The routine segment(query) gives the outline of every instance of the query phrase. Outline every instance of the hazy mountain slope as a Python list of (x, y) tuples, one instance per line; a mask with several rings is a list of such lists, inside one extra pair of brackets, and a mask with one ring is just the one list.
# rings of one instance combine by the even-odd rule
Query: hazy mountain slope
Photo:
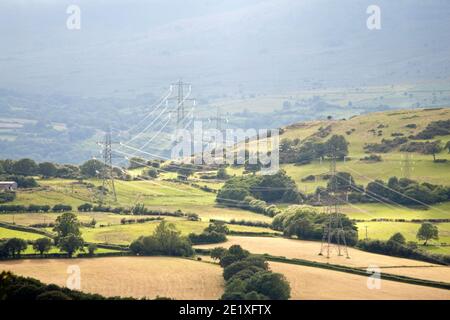
[(38, 91), (90, 95), (132, 95), (157, 89), (179, 77), (195, 83), (202, 93), (211, 92), (215, 93), (275, 91), (322, 85), (358, 85), (448, 78), (450, 62), (449, 22), (450, 6), (449, 1), (378, 1), (382, 14), (382, 30), (372, 32), (366, 28), (366, 9), (371, 1), (275, 0), (242, 2), (171, 1), (170, 6), (163, 1), (134, 1), (121, 4), (117, 1), (79, 1), (82, 12), (82, 27), (80, 31), (67, 31), (65, 27), (67, 1), (50, 2), (40, 0), (27, 5), (16, 1), (5, 1), (0, 6), (1, 35), (0, 68), (2, 72), (0, 87)]

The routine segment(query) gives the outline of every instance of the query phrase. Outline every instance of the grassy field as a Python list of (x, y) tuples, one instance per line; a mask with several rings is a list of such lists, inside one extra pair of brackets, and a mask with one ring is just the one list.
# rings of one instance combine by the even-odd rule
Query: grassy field
[(26, 240), (34, 240), (45, 237), (44, 235), (37, 234), (33, 233), (20, 231), (8, 229), (6, 228), (0, 227), (0, 239), (16, 238), (20, 238)]
[[(359, 238), (364, 240), (366, 231), (365, 226), (367, 226), (368, 236), (371, 239), (377, 239), (386, 240), (390, 238), (394, 233), (399, 232), (403, 234), (407, 241), (417, 241), (420, 243), (424, 242), (417, 240), (416, 236), (421, 224), (420, 223), (398, 222), (364, 222), (359, 224), (358, 222)], [(438, 245), (442, 243), (450, 244), (450, 223), (439, 223), (435, 225), (439, 228), (439, 240), (431, 240), (427, 243), (431, 246), (430, 250), (433, 250), (434, 246)], [(450, 254), (450, 247), (442, 247), (441, 253), (445, 253)], [(420, 246), (424, 249), (428, 249), (428, 246)]]
[[(118, 252), (118, 250), (109, 249), (103, 248), (96, 248), (98, 249), (94, 252), (97, 253), (105, 253)], [(26, 254), (35, 254), (39, 253), (35, 251), (31, 245), (29, 245), (26, 250), (25, 250), (21, 253)], [(56, 247), (52, 247), (48, 253), (52, 254), (53, 253), (65, 253), (61, 251), (60, 250), (60, 249)], [(74, 258), (75, 257), (80, 253), (83, 253), (79, 251), (74, 254)], [(87, 248), (85, 248), (85, 252), (84, 253), (87, 253)]]
[(81, 273), (81, 291), (101, 294), (107, 296), (129, 296), (137, 298), (148, 297), (146, 298), (167, 297), (178, 299), (217, 299), (222, 295), (223, 287), (222, 269), (217, 265), (185, 259), (166, 257), (116, 257), (112, 258), (76, 259), (59, 259), (7, 261), (0, 261), (0, 270), (9, 270), (20, 275), (36, 278), (46, 283), (53, 283), (64, 287), (68, 276), (67, 271), (68, 266), (75, 265), (79, 266)]
[[(0, 222), (15, 223), (19, 225), (23, 225), (28, 226), (33, 224), (44, 223), (53, 223), (60, 214), (58, 213), (20, 213), (18, 214), (0, 214)], [(97, 222), (96, 226), (103, 225), (116, 224), (120, 224), (120, 220), (124, 218), (127, 219), (136, 219), (140, 217), (129, 215), (123, 215), (93, 212), (84, 213), (76, 212), (79, 221), (85, 223), (91, 222), (93, 218)]]
[[(158, 221), (139, 224), (123, 225), (115, 225), (99, 228), (81, 228), (83, 238), (87, 241), (91, 242), (115, 244), (123, 244), (127, 245), (134, 240), (143, 235), (150, 235), (159, 223)], [(182, 219), (173, 219), (166, 219), (174, 224), (181, 233), (186, 236), (190, 233), (200, 233), (208, 226), (209, 222), (199, 221), (189, 221)], [(275, 233), (274, 231), (266, 228), (242, 226), (238, 225), (230, 225), (228, 226), (231, 231), (248, 232), (252, 232), (256, 233), (261, 232), (270, 232)]]
[[(386, 280), (382, 280), (380, 289), (369, 289), (367, 285), (368, 277), (351, 274), (335, 271), (283, 263), (274, 262), (270, 262), (270, 268), (275, 272), (283, 274), (287, 279), (291, 287), (291, 299), (306, 300), (317, 300), (326, 299), (361, 300), (365, 299), (372, 300), (393, 300), (397, 299), (414, 300), (432, 300), (441, 299), (446, 300), (450, 299), (450, 291), (446, 290), (402, 283)], [(409, 271), (413, 268), (404, 268)]]
[[(386, 180), (390, 177), (395, 176), (399, 177), (403, 176), (404, 154), (397, 150), (381, 155), (383, 162), (369, 163), (359, 160), (366, 155), (363, 148), (366, 143), (380, 143), (382, 139), (393, 139), (392, 134), (401, 133), (406, 137), (416, 134), (422, 130), (432, 121), (450, 119), (450, 109), (437, 109), (433, 110), (421, 109), (403, 110), (375, 113), (364, 115), (356, 116), (346, 120), (339, 120), (317, 121), (292, 125), (287, 127), (280, 139), (287, 138), (292, 139), (297, 138), (304, 139), (317, 132), (320, 127), (324, 128), (328, 126), (332, 128), (331, 134), (344, 135), (349, 143), (349, 160), (337, 163), (337, 170), (351, 173), (358, 184), (366, 184), (374, 179)], [(411, 178), (436, 184), (448, 185), (450, 180), (450, 162), (444, 163), (434, 163), (432, 155), (425, 155), (413, 152), (411, 160)], [(281, 165), (298, 184), (301, 190), (313, 191), (319, 185), (325, 185), (326, 181), (301, 182), (301, 179), (309, 175), (318, 175), (329, 171), (329, 163), (325, 161), (316, 161), (310, 164), (297, 166), (291, 164)], [(437, 158), (450, 160), (450, 154), (444, 149), (441, 153), (437, 154)], [(443, 145), (450, 140), (450, 136), (440, 136), (433, 139), (441, 141)], [(417, 128), (412, 129), (405, 126), (409, 124), (415, 124)], [(369, 130), (381, 131), (380, 135), (374, 134)], [(348, 136), (347, 132), (352, 132)]]
[[(399, 177), (403, 176), (402, 168), (403, 166), (402, 154), (390, 154), (386, 155), (382, 154), (384, 161), (373, 163), (369, 163), (355, 159), (344, 162), (337, 162), (337, 171), (351, 173), (357, 184), (366, 185), (373, 180), (378, 179), (385, 181), (394, 176)], [(450, 162), (442, 163), (434, 163), (431, 156), (418, 155), (414, 155), (411, 175), (411, 179), (436, 184), (449, 185), (450, 177)], [(310, 164), (296, 166), (292, 164), (285, 164), (280, 166), (296, 181), (300, 191), (311, 193), (319, 186), (326, 186), (327, 181), (320, 179), (316, 181), (306, 182), (301, 182), (302, 178), (312, 175), (318, 175), (328, 173), (330, 169), (329, 161), (325, 160), (323, 162), (315, 161)], [(437, 157), (442, 158), (448, 158), (448, 154), (445, 150)]]
[[(121, 224), (120, 220), (124, 218), (129, 219), (139, 219), (143, 216), (122, 215), (103, 213), (76, 213), (78, 218), (82, 222), (89, 222), (93, 219), (97, 220), (96, 228), (81, 227), (81, 229), (84, 240), (90, 242), (117, 244), (128, 244), (132, 241), (143, 235), (149, 235), (153, 232), (160, 221), (157, 220), (143, 223), (133, 224)], [(53, 223), (60, 214), (52, 213), (22, 213), (20, 214), (0, 214), (0, 221), (10, 223), (14, 222), (18, 225), (23, 225), (27, 226), (38, 223)], [(189, 221), (184, 218), (165, 216), (164, 220), (174, 224), (177, 229), (184, 235), (191, 233), (201, 233), (209, 224), (209, 220), (195, 221)], [(42, 236), (31, 233), (12, 230), (4, 228), (0, 228), (0, 239), (5, 238), (18, 237), (28, 240), (33, 240)], [(229, 231), (259, 233), (266, 232), (275, 234), (279, 232), (267, 228), (259, 227), (235, 225), (228, 225)], [(46, 231), (52, 232), (52, 228), (46, 228)]]
[(381, 218), (388, 219), (403, 219), (407, 220), (418, 219), (446, 219), (450, 218), (450, 202), (444, 202), (446, 203), (436, 204), (427, 209), (414, 207), (409, 207), (389, 205), (377, 203), (378, 204), (355, 204), (343, 206), (342, 207), (343, 212), (348, 215), (352, 219), (362, 220), (381, 219)]
[[(180, 209), (186, 212), (190, 212), (197, 213), (204, 220), (214, 219), (229, 220), (233, 219), (270, 222), (272, 218), (245, 210), (223, 207), (216, 205), (215, 200), (215, 194), (203, 191), (188, 185), (165, 181), (122, 181), (116, 180), (117, 202), (113, 202), (109, 198), (108, 205), (114, 206), (131, 207), (137, 203), (143, 203), (147, 208), (174, 211)], [(44, 204), (53, 205), (61, 203), (72, 205), (74, 210), (81, 204), (87, 202), (94, 203), (97, 199), (94, 192), (90, 191), (85, 185), (74, 183), (75, 181), (59, 179), (51, 179), (47, 180), (39, 180), (40, 188), (18, 192), (16, 200), (9, 204)], [(85, 181), (96, 185), (101, 185), (98, 180), (93, 179)]]

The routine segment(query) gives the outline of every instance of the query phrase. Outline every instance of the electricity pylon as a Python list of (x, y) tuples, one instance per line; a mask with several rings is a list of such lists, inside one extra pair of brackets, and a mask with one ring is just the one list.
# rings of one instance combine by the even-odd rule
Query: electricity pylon
[(105, 194), (111, 189), (114, 201), (115, 202), (117, 201), (117, 197), (115, 188), (113, 167), (112, 162), (112, 145), (111, 132), (109, 128), (105, 134), (104, 141), (99, 143), (102, 147), (103, 168), (101, 172), (102, 184), (102, 189), (100, 195), (100, 202), (102, 205), (105, 199)]
[(401, 169), (403, 174), (403, 178), (405, 178), (410, 179), (413, 168), (413, 166), (412, 168), (413, 163), (411, 160), (412, 155), (408, 152), (406, 152), (402, 154), (403, 161), (401, 163)]
[[(185, 107), (184, 105), (186, 101), (194, 101), (194, 106), (195, 104), (195, 99), (193, 98), (189, 98), (189, 97), (191, 90), (191, 84), (183, 82), (184, 81), (180, 80), (177, 82), (170, 85), (172, 86), (176, 86), (177, 88), (177, 93), (175, 97), (171, 97), (167, 99), (170, 100), (175, 100), (177, 104), (177, 108), (176, 111), (173, 111), (177, 116), (176, 128), (179, 129), (181, 128), (186, 116), (185, 111)], [(188, 93), (186, 95), (185, 92), (186, 87), (188, 89)]]
[(339, 204), (340, 200), (337, 191), (337, 180), (338, 178), (336, 174), (336, 157), (333, 153), (330, 165), (330, 174), (331, 188), (326, 196), (327, 205), (326, 212), (328, 215), (328, 220), (326, 226), (324, 226), (323, 235), (321, 243), (321, 247), (319, 255), (323, 255), (326, 250), (326, 257), (330, 259), (330, 252), (333, 247), (336, 247), (339, 256), (343, 256), (342, 251), (348, 259), (349, 257), (345, 236), (345, 233), (342, 222), (342, 215)]
[(223, 127), (222, 128), (222, 123), (226, 123), (228, 120), (227, 118), (222, 116), (221, 109), (218, 107), (217, 106), (216, 115), (215, 117), (210, 117), (209, 120), (215, 120), (216, 128), (217, 129), (215, 130), (222, 131)]

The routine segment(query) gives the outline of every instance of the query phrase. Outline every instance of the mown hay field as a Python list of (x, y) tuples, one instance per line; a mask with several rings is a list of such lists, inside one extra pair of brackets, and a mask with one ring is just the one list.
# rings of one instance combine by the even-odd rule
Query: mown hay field
[(371, 266), (376, 266), (382, 269), (383, 272), (412, 277), (420, 279), (431, 280), (450, 283), (450, 267), (414, 260), (394, 257), (366, 252), (349, 247), (350, 260), (343, 256), (338, 256), (336, 251), (332, 250), (330, 259), (318, 255), (320, 248), (320, 242), (304, 241), (291, 239), (277, 238), (247, 237), (230, 236), (226, 243), (213, 245), (200, 245), (195, 247), (201, 248), (228, 247), (235, 244), (239, 245), (253, 253), (262, 254), (266, 253), (275, 256), (283, 256), (290, 259), (294, 258), (346, 266), (357, 268), (365, 269)]
[(291, 299), (302, 300), (319, 300), (324, 299), (331, 300), (335, 299), (354, 300), (361, 300), (365, 299), (374, 300), (394, 300), (398, 299), (429, 300), (446, 300), (450, 299), (450, 290), (440, 289), (403, 283), (385, 280), (381, 280), (379, 289), (369, 289), (367, 282), (369, 278), (362, 276), (330, 270), (275, 262), (271, 262), (270, 267), (273, 271), (283, 274), (291, 285)]
[(0, 270), (9, 270), (19, 275), (31, 277), (38, 279), (45, 283), (53, 283), (65, 287), (69, 275), (67, 271), (69, 266), (79, 266), (81, 275), (81, 290), (85, 292), (96, 293), (106, 296), (116, 296), (142, 298), (168, 297), (178, 299), (217, 299), (223, 294), (223, 284), (222, 269), (217, 265), (187, 259), (167, 257), (111, 257), (107, 258), (73, 259), (44, 259), (0, 261)]

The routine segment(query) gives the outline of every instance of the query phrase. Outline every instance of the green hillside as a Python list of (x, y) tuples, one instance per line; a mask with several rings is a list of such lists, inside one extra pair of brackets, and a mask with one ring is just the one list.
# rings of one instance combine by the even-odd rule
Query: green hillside
[[(424, 129), (433, 121), (450, 119), (450, 109), (415, 109), (375, 113), (364, 115), (356, 116), (346, 120), (331, 120), (297, 124), (286, 127), (286, 131), (281, 135), (281, 139), (293, 139), (298, 138), (302, 140), (313, 137), (315, 141), (324, 141), (334, 134), (343, 135), (349, 143), (349, 154), (347, 160), (337, 163), (337, 171), (345, 171), (351, 173), (358, 184), (366, 184), (374, 179), (386, 180), (393, 176), (402, 177), (404, 173), (405, 161), (405, 152), (400, 152), (399, 147), (393, 149), (386, 153), (375, 153), (381, 156), (382, 162), (368, 162), (360, 159), (370, 154), (365, 152), (364, 148), (366, 144), (380, 143), (384, 139), (392, 140), (397, 136), (406, 137), (417, 134)], [(435, 156), (440, 159), (446, 159), (448, 162), (440, 163), (433, 162), (433, 156), (414, 152), (410, 152), (410, 179), (444, 185), (450, 184), (450, 154), (446, 148)], [(310, 164), (302, 165), (286, 164), (281, 166), (290, 176), (294, 178), (302, 190), (312, 191), (317, 185), (326, 185), (325, 181), (302, 182), (301, 179), (309, 175), (319, 175), (329, 171), (329, 162), (317, 159)], [(440, 136), (427, 140), (413, 140), (419, 142), (440, 140), (442, 148), (450, 140), (450, 136)], [(322, 129), (327, 127), (331, 128), (329, 134), (322, 138), (315, 135)], [(414, 124), (417, 128), (406, 127)]]

